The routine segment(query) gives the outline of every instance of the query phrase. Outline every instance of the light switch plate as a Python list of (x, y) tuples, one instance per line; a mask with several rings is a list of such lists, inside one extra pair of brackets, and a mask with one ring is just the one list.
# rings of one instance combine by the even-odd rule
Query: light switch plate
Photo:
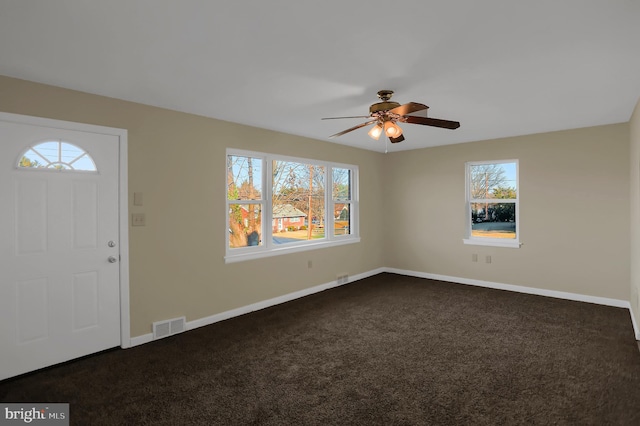
[(133, 205), (136, 206), (142, 206), (143, 204), (143, 196), (142, 192), (134, 192)]

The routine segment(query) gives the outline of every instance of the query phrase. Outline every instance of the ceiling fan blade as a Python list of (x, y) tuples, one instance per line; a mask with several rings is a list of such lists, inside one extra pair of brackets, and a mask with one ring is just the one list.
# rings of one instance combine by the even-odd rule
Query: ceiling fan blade
[(450, 129), (456, 129), (460, 127), (460, 123), (456, 121), (452, 121), (432, 118), (410, 116), (406, 116), (399, 119), (399, 121), (414, 124), (418, 124), (431, 126)]
[(401, 134), (398, 138), (389, 137), (390, 142), (393, 143), (397, 143), (401, 142), (405, 140), (404, 136)]
[(377, 122), (377, 120), (373, 120), (366, 122), (340, 132), (333, 135), (329, 136), (329, 138), (332, 138), (340, 136), (350, 132), (366, 126)]
[(341, 119), (360, 118), (367, 118), (371, 117), (368, 115), (364, 115), (366, 116), (353, 116), (337, 117), (333, 117), (321, 118), (321, 120)]
[(419, 111), (425, 110), (429, 108), (429, 107), (423, 104), (413, 102), (409, 102), (409, 103), (399, 106), (390, 110), (389, 112), (394, 114), (403, 115), (410, 114)]

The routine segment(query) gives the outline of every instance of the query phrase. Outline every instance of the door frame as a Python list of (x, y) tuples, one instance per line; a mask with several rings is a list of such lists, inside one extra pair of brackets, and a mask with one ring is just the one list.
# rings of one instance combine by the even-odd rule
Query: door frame
[(102, 134), (119, 137), (118, 178), (118, 199), (119, 205), (118, 214), (120, 250), (119, 273), (120, 313), (120, 347), (125, 348), (131, 347), (130, 322), (129, 260), (128, 217), (128, 147), (127, 130), (123, 129), (45, 118), (10, 113), (0, 112), (0, 121), (26, 125)]

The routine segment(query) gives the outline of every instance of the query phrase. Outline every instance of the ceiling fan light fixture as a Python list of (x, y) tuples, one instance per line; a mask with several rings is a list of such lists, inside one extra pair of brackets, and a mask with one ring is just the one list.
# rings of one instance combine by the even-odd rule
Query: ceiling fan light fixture
[(383, 127), (378, 123), (373, 127), (371, 129), (368, 133), (369, 136), (375, 140), (379, 140), (380, 137), (383, 131)]
[(392, 121), (386, 121), (384, 125), (384, 129), (386, 136), (390, 137), (395, 138), (399, 137), (403, 132), (401, 128), (395, 123)]
[[(332, 117), (322, 118), (322, 120), (356, 118), (366, 118), (367, 121), (332, 135), (329, 138), (337, 137), (373, 124), (374, 126), (369, 130), (368, 134), (373, 140), (378, 140), (384, 131), (384, 133), (391, 143), (398, 143), (404, 141), (403, 130), (397, 123), (415, 124), (448, 129), (456, 129), (460, 127), (460, 123), (456, 121), (438, 119), (427, 117), (426, 112), (429, 107), (421, 103), (411, 102), (402, 105), (393, 101), (389, 101), (394, 92), (390, 90), (381, 90), (377, 93), (381, 101), (371, 105), (369, 109), (369, 115), (341, 117)], [(413, 113), (422, 112), (419, 116)]]

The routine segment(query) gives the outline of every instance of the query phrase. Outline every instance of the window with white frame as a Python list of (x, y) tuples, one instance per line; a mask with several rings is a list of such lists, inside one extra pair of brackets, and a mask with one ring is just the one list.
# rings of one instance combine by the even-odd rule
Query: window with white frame
[(464, 243), (469, 244), (509, 247), (520, 247), (519, 236), (518, 185), (518, 160), (501, 160), (497, 161), (470, 162), (466, 163), (466, 219), (467, 225)]
[(31, 170), (64, 171), (80, 171), (97, 172), (96, 166), (94, 161), (90, 155), (82, 149), (70, 143), (59, 140), (52, 140), (39, 143), (28, 147), (26, 151), (21, 155), (16, 166), (20, 169)]
[(226, 252), (225, 261), (230, 262), (268, 256), (324, 246), (359, 242), (358, 229), (357, 166), (232, 149), (228, 149), (226, 159), (227, 213)]
[(348, 168), (334, 167), (332, 170), (332, 194), (334, 223), (333, 232), (334, 235), (349, 235), (351, 228), (351, 213), (353, 209), (352, 183), (352, 170)]

